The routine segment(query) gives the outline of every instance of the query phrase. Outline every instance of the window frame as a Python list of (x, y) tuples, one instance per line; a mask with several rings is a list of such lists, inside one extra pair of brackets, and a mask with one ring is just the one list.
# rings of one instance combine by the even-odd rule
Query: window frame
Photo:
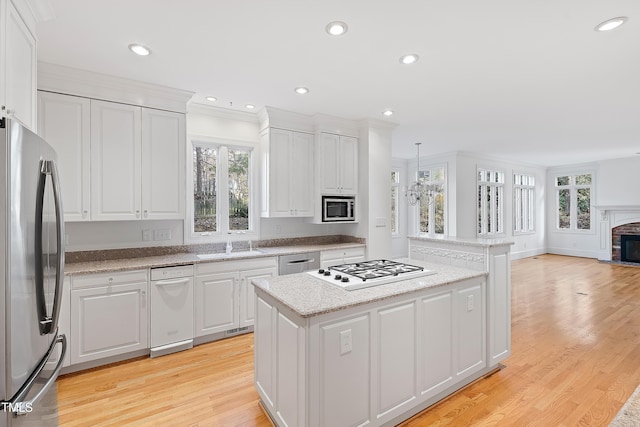
[[(513, 171), (512, 175), (513, 183), (513, 231), (514, 235), (528, 235), (536, 233), (536, 213), (537, 209), (536, 198), (536, 177), (533, 173), (518, 171)], [(519, 203), (518, 197), (518, 193), (526, 193), (528, 201), (528, 213), (526, 222), (530, 225), (527, 229), (523, 229), (522, 224), (518, 227), (519, 223), (518, 216), (522, 203)], [(533, 184), (528, 184), (516, 183), (516, 176), (526, 177), (532, 180)]]
[[(400, 176), (401, 172), (399, 168), (391, 168), (392, 178), (395, 173), (395, 181), (392, 180), (391, 187), (392, 188), (391, 192), (392, 198), (391, 202), (392, 204), (392, 208), (395, 208), (395, 216), (393, 211), (390, 213), (391, 217), (391, 232), (392, 236), (397, 236), (400, 234), (399, 213), (400, 203), (399, 205), (400, 193)], [(392, 227), (395, 223), (395, 229)], [(394, 193), (395, 189), (395, 197), (393, 197)]]
[[(255, 170), (258, 166), (256, 161), (257, 151), (256, 143), (250, 142), (200, 136), (189, 136), (187, 147), (187, 162), (186, 172), (187, 178), (186, 207), (184, 226), (184, 232), (185, 242), (196, 244), (226, 242), (229, 237), (232, 241), (257, 239), (259, 235), (259, 206), (258, 189)], [(194, 150), (196, 146), (217, 148), (217, 152), (216, 207), (217, 216), (216, 220), (217, 230), (209, 232), (194, 232), (194, 201), (193, 194), (194, 190), (193, 163)], [(228, 149), (248, 151), (249, 155), (248, 179), (249, 189), (248, 230), (229, 230), (229, 193), (228, 170)], [(221, 193), (222, 188), (227, 190)]]
[[(554, 232), (572, 234), (596, 234), (595, 225), (595, 218), (593, 209), (595, 197), (595, 186), (596, 175), (594, 170), (573, 170), (565, 172), (554, 172), (552, 181), (554, 198)], [(589, 219), (589, 229), (578, 229), (578, 189), (589, 189), (590, 194), (589, 199), (589, 209), (590, 214)], [(569, 190), (570, 200), (570, 213), (569, 211), (570, 224), (570, 228), (559, 228), (559, 194), (560, 190)], [(575, 176), (591, 175), (591, 184), (575, 184)], [(570, 181), (568, 185), (558, 185), (558, 177), (569, 177)]]
[[(421, 222), (420, 207), (420, 203), (417, 203), (414, 208), (416, 220), (415, 224), (416, 234), (424, 236), (447, 235), (448, 231), (447, 210), (447, 204), (448, 196), (447, 192), (448, 188), (447, 184), (448, 178), (448, 169), (446, 163), (433, 163), (415, 170), (414, 181), (417, 180), (421, 172), (429, 171), (430, 179), (434, 170), (442, 168), (444, 178), (441, 180), (435, 180), (431, 179), (422, 181), (425, 185), (434, 184), (442, 186), (442, 193), (444, 198), (443, 207), (443, 233), (435, 233), (435, 221), (429, 221), (428, 229), (425, 233), (421, 229), (420, 220)], [(429, 218), (435, 218), (435, 200), (428, 208), (428, 212)]]
[[(477, 237), (484, 238), (502, 238), (506, 236), (505, 216), (505, 188), (506, 172), (497, 168), (479, 167), (476, 168), (476, 205), (477, 225), (476, 229)], [(492, 202), (487, 211), (487, 193), (494, 194), (493, 188), (496, 190), (495, 194), (498, 194), (498, 201), (497, 206)], [(501, 174), (502, 178), (501, 182), (494, 180), (486, 180), (482, 181), (480, 178), (481, 172), (485, 172), (485, 175), (493, 176), (497, 173)], [(490, 224), (497, 224), (498, 224), (496, 231), (490, 230)]]

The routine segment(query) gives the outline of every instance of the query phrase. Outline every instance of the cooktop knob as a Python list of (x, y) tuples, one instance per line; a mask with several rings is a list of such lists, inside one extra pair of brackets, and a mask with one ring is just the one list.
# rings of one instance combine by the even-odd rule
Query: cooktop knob
[(334, 276), (334, 280), (341, 280), (342, 278), (343, 277), (339, 274), (337, 274)]
[(341, 282), (345, 282), (343, 283), (349, 282), (349, 278), (347, 277), (343, 277), (341, 280)]
[(324, 276), (330, 276), (331, 274), (332, 273), (328, 270), (325, 270), (324, 272)]
[(325, 270), (323, 269), (319, 269), (318, 272), (318, 274), (324, 274)]

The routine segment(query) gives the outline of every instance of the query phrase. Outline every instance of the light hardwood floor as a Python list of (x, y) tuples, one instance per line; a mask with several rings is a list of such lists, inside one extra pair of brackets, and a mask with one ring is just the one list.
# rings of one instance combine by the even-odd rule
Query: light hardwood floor
[[(640, 382), (640, 268), (599, 263), (591, 259), (546, 255), (512, 262), (512, 356), (505, 361), (506, 368), (491, 376), (477, 382), (406, 422), (402, 426), (606, 426)], [(59, 378), (58, 385), (60, 423), (64, 426), (270, 426), (269, 421), (258, 407), (258, 397), (253, 387), (253, 335), (249, 334), (200, 346), (188, 351), (153, 359), (144, 358)]]

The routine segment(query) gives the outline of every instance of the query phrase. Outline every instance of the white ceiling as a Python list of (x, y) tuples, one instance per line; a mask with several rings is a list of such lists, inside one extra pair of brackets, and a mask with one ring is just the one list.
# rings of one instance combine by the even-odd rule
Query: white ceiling
[[(549, 166), (631, 156), (640, 151), (640, 1), (632, 0), (355, 0), (50, 0), (56, 18), (37, 24), (39, 60), (197, 92), (192, 101), (206, 103), (204, 95), (217, 96), (216, 106), (244, 109), (244, 104), (266, 105), (307, 114), (324, 113), (352, 119), (373, 118), (397, 123), (393, 138), (393, 157), (414, 157), (416, 142), (423, 142), (422, 155), (461, 151), (471, 151), (527, 163)], [(615, 16), (629, 16), (627, 24), (606, 34), (594, 31), (596, 24)], [(324, 32), (327, 22), (341, 20), (350, 25), (347, 35), (332, 38)], [(136, 57), (126, 47), (137, 41), (153, 50), (150, 57)], [(398, 58), (405, 53), (418, 53), (421, 60), (410, 66), (400, 64)], [(294, 86), (309, 86), (311, 92), (303, 97), (293, 92)], [(389, 120), (380, 114), (387, 107), (396, 112)]]

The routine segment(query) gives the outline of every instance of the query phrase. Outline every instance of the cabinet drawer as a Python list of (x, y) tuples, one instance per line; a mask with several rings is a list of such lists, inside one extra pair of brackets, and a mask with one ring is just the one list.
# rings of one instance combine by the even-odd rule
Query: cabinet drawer
[(364, 257), (364, 248), (348, 248), (344, 249), (321, 251), (321, 261), (336, 260), (341, 260), (344, 258), (351, 258)]
[(114, 285), (141, 282), (147, 282), (148, 276), (148, 270), (136, 270), (134, 271), (103, 273), (77, 276), (73, 276), (71, 281), (72, 285), (72, 289), (79, 289)]
[(227, 272), (241, 271), (259, 269), (272, 267), (277, 269), (277, 261), (276, 257), (266, 257), (262, 258), (258, 258), (247, 260), (224, 261), (204, 263), (198, 264), (196, 268), (196, 274), (197, 276), (205, 274), (213, 274)]

